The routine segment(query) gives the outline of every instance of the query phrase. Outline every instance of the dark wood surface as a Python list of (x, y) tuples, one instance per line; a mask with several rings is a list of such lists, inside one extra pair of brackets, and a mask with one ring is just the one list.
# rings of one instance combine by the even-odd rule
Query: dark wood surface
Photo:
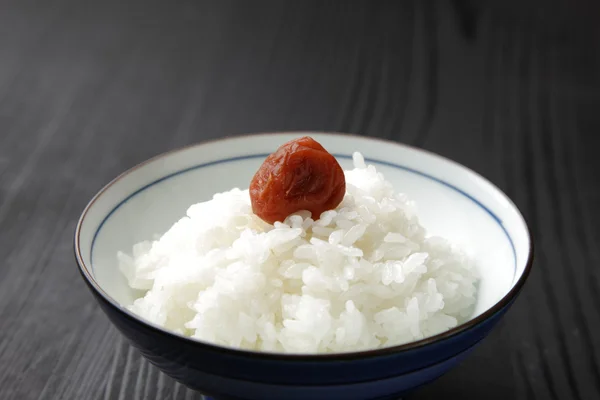
[(466, 399), (600, 399), (600, 187), (598, 183), (600, 118), (600, 57), (597, 22), (600, 12), (593, 1), (497, 2), (461, 1), (309, 1), (236, 2), (164, 1), (0, 0), (0, 399), (197, 399), (201, 397), (158, 372), (125, 343), (96, 305), (78, 273), (72, 254), (72, 235), (79, 213), (94, 193), (118, 173), (158, 153), (197, 141), (252, 132), (292, 130), (342, 131), (389, 138), (438, 152), (480, 172), (508, 193), (526, 215), (536, 239), (537, 259), (526, 289), (502, 323), (466, 362), (438, 381), (410, 395), (407, 399), (461, 398)]

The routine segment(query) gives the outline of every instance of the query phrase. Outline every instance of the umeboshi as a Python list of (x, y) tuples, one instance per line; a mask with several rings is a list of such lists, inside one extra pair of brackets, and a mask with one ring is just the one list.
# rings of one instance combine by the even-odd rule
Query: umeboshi
[(273, 153), (267, 157), (252, 179), (249, 189), (253, 212), (263, 220), (271, 224), (277, 221), (283, 222), (286, 217), (295, 212), (306, 210), (310, 211), (314, 219), (318, 219), (322, 212), (336, 208), (344, 198), (346, 186), (344, 172), (334, 156), (329, 153), (320, 144), (310, 137), (303, 137), (284, 144)]

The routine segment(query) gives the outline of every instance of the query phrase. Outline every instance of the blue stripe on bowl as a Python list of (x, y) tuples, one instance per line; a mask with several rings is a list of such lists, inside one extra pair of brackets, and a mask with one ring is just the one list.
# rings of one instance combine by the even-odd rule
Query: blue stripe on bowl
[[(96, 241), (99, 234), (105, 224), (117, 210), (135, 196), (149, 188), (169, 179), (188, 172), (211, 166), (258, 158), (266, 158), (269, 154), (255, 154), (228, 158), (209, 162), (190, 167), (170, 174), (156, 180), (140, 188), (125, 198), (112, 209), (102, 221), (96, 231), (93, 238), (90, 254), (90, 260), (92, 271), (94, 274), (93, 257), (93, 253)], [(459, 188), (443, 180), (413, 168), (388, 162), (370, 158), (365, 158), (366, 162), (382, 165), (397, 169), (403, 170), (420, 176), (436, 182), (451, 189), (465, 197), (482, 209), (498, 224), (506, 236), (510, 243), (513, 255), (513, 283), (516, 277), (517, 268), (516, 261), (516, 252), (513, 240), (507, 230), (500, 218), (480, 201), (471, 195)], [(334, 154), (336, 158), (345, 159), (352, 159), (352, 155), (340, 154)]]

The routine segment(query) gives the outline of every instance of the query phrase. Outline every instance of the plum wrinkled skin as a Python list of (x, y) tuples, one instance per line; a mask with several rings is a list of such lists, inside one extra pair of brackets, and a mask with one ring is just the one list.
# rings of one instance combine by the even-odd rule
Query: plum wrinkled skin
[(252, 179), (249, 190), (253, 212), (264, 221), (271, 224), (278, 221), (283, 222), (287, 216), (299, 211), (307, 210), (311, 212), (313, 219), (318, 219), (322, 212), (336, 208), (344, 198), (346, 186), (344, 172), (334, 156), (329, 153), (320, 144), (310, 137), (303, 137), (284, 144), (273, 153), (267, 157)]

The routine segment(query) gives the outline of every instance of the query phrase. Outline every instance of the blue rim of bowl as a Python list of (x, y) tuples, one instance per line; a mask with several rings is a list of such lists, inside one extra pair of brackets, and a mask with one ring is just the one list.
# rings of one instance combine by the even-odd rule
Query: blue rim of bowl
[[(235, 356), (257, 358), (279, 361), (312, 362), (335, 361), (344, 361), (392, 355), (399, 352), (413, 350), (457, 336), (480, 325), (500, 311), (518, 296), (529, 275), (533, 265), (534, 245), (530, 228), (526, 220), (518, 208), (506, 194), (486, 179), (474, 171), (454, 161), (429, 151), (389, 140), (344, 133), (311, 131), (312, 132), (284, 132), (262, 133), (232, 136), (201, 142), (162, 153), (139, 164), (122, 173), (102, 188), (90, 201), (84, 209), (76, 226), (74, 238), (74, 251), (80, 274), (92, 289), (117, 311), (134, 321), (142, 324), (160, 334), (184, 341), (193, 346), (203, 347), (210, 351), (223, 353)], [(478, 316), (442, 333), (400, 345), (363, 351), (342, 353), (306, 354), (262, 352), (238, 349), (220, 346), (188, 337), (165, 329), (141, 318), (123, 307), (100, 287), (81, 256), (80, 240), (81, 228), (89, 211), (98, 199), (118, 181), (142, 167), (165, 157), (193, 148), (213, 143), (260, 136), (275, 136), (284, 134), (293, 135), (321, 135), (351, 137), (364, 140), (380, 142), (390, 146), (403, 147), (432, 156), (454, 165), (481, 179), (492, 187), (505, 198), (521, 218), (526, 228), (529, 249), (526, 263), (523, 273), (512, 287), (498, 302)], [(476, 199), (459, 189), (439, 179), (415, 170), (417, 174), (424, 175), (456, 190), (478, 204), (498, 222), (513, 245), (512, 241), (500, 220)], [(118, 204), (115, 209), (132, 196), (132, 194)], [(93, 237), (94, 241), (101, 226), (99, 226)], [(107, 219), (108, 214), (100, 225)]]

